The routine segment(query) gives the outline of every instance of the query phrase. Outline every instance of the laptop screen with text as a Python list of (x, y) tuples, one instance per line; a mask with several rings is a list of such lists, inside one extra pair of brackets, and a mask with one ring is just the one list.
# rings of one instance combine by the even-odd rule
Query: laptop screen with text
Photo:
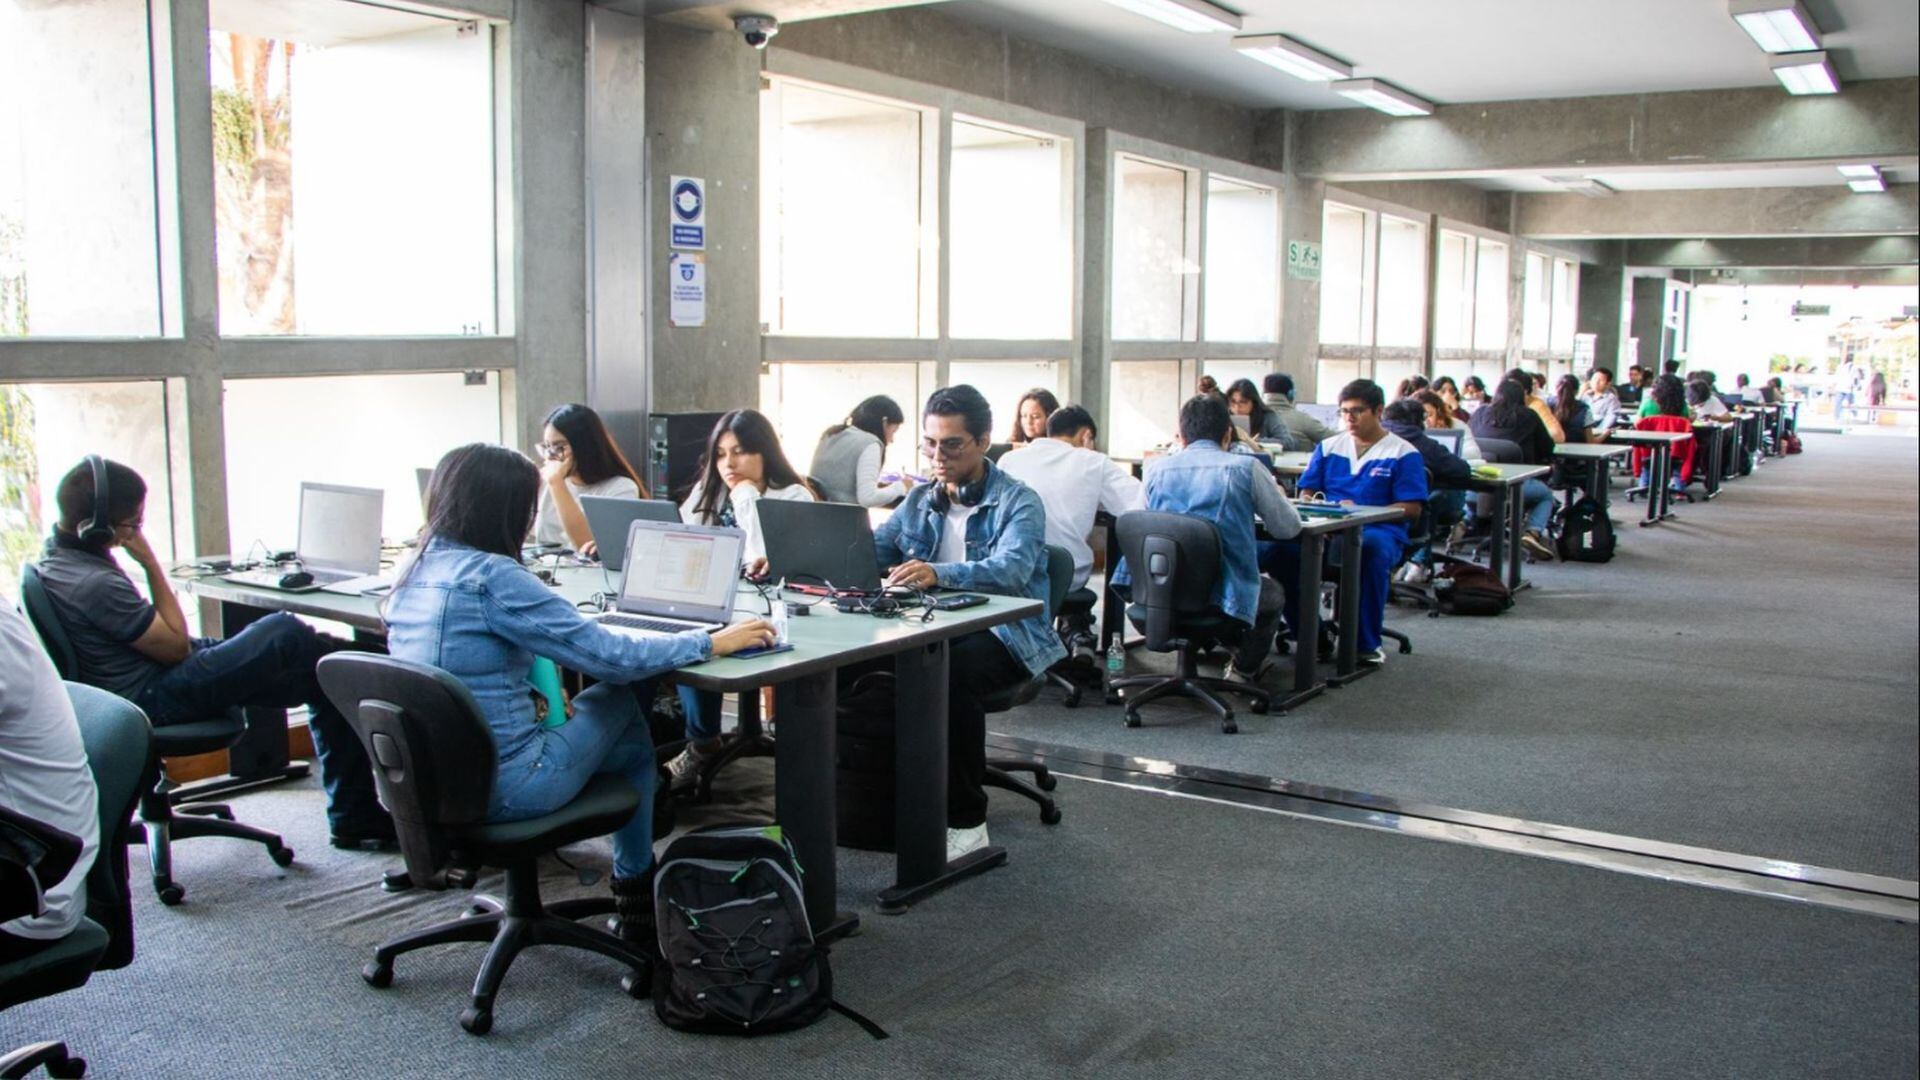
[(635, 520), (629, 534), (620, 606), (623, 610), (638, 609), (685, 611), (695, 609), (731, 610), (743, 539), (738, 531)]

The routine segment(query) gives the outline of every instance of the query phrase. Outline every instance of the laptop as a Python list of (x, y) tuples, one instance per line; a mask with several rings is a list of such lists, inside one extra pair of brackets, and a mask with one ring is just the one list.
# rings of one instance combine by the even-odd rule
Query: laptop
[(831, 586), (835, 591), (879, 593), (882, 587), (868, 509), (853, 504), (762, 499), (756, 505), (767, 544), (768, 577), (801, 586)]
[(1459, 428), (1439, 429), (1427, 428), (1423, 433), (1445, 448), (1457, 457), (1462, 455), (1462, 448), (1464, 439), (1465, 429)]
[[(379, 573), (384, 494), (383, 490), (306, 482), (300, 485), (299, 519), (295, 559), (313, 578), (313, 585), (330, 592), (359, 596), (391, 586), (393, 578)], [(227, 575), (227, 580), (251, 586), (278, 589), (285, 570), (276, 568)]]
[(595, 542), (600, 561), (608, 571), (620, 571), (623, 566), (630, 523), (639, 520), (671, 523), (680, 521), (678, 506), (669, 500), (663, 500), (581, 495), (578, 499)]
[(739, 529), (639, 520), (630, 523), (625, 550), (627, 555), (614, 610), (596, 616), (601, 625), (620, 632), (680, 633), (692, 630), (716, 631), (731, 622), (745, 536)]
[(1246, 415), (1234, 414), (1229, 417), (1233, 425), (1241, 435), (1247, 435), (1251, 434), (1251, 417)]

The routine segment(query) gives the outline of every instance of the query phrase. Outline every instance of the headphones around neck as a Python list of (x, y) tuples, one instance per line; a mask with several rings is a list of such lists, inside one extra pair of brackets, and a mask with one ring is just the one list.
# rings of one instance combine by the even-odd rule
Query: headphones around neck
[(109, 516), (111, 503), (107, 464), (102, 455), (90, 454), (85, 459), (91, 470), (93, 479), (93, 502), (91, 516), (76, 528), (77, 539), (90, 546), (104, 546), (114, 538), (114, 527)]
[(984, 500), (994, 466), (991, 460), (983, 461), (983, 470), (979, 477), (973, 481), (959, 485), (957, 491), (950, 496), (945, 483), (935, 483), (929, 506), (937, 512), (944, 514), (950, 511), (954, 503), (969, 507), (977, 506)]

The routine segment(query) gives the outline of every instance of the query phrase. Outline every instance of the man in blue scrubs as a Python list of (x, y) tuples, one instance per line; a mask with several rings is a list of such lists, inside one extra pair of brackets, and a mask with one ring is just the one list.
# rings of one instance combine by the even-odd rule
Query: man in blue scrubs
[[(1408, 522), (1417, 518), (1429, 494), (1426, 469), (1419, 451), (1410, 443), (1386, 430), (1382, 423), (1385, 396), (1378, 384), (1362, 379), (1350, 383), (1339, 392), (1339, 413), (1345, 430), (1318, 444), (1298, 485), (1301, 498), (1310, 498), (1316, 493), (1333, 502), (1364, 507), (1400, 506), (1407, 520), (1365, 526), (1363, 530), (1357, 641), (1361, 662), (1376, 665), (1385, 662), (1381, 633), (1392, 568), (1408, 545)], [(1288, 586), (1285, 609), (1288, 626), (1297, 626), (1298, 603), (1317, 602), (1317, 598), (1296, 596), (1300, 553), (1298, 542), (1281, 542), (1269, 551), (1270, 572)], [(1317, 643), (1296, 643), (1296, 647), (1316, 647)]]

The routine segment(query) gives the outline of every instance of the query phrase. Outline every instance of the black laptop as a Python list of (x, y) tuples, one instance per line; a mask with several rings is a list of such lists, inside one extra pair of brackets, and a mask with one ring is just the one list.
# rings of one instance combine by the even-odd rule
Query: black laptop
[(851, 504), (760, 499), (756, 506), (767, 548), (769, 578), (805, 587), (830, 587), (840, 591), (879, 592), (882, 588), (868, 509)]
[(623, 567), (631, 525), (635, 520), (663, 523), (672, 523), (681, 521), (678, 507), (671, 501), (633, 498), (581, 495), (578, 499), (596, 545), (598, 557), (608, 571), (621, 571)]

